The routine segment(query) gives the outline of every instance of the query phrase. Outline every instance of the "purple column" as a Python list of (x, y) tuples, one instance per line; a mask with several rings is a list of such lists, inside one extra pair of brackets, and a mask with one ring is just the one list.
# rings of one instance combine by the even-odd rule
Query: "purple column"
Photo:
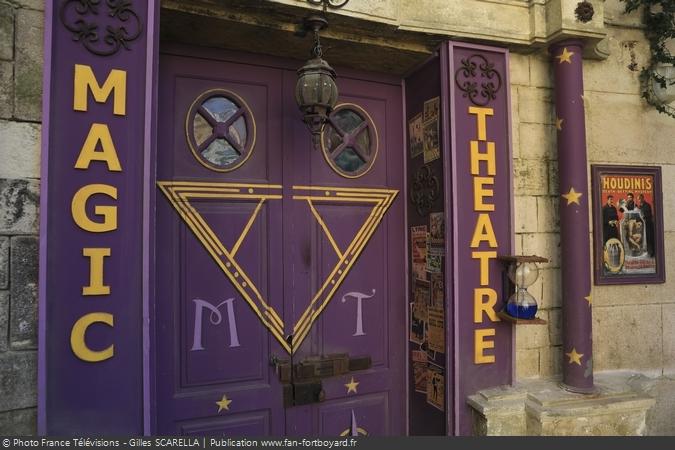
[(563, 387), (574, 392), (589, 393), (594, 391), (593, 377), (590, 261), (589, 202), (583, 93), (582, 53), (583, 42), (576, 40), (566, 40), (550, 46), (555, 76), (556, 125), (557, 131), (560, 205), (561, 253), (563, 312)]

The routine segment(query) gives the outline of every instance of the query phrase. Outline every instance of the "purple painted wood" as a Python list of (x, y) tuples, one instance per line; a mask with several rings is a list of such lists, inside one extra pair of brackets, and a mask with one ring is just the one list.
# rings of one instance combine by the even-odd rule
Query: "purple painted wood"
[[(73, 39), (73, 24), (84, 17), (97, 25), (100, 33), (120, 17), (107, 14), (108, 4), (98, 16), (86, 8), (75, 9), (74, 2), (47, 2), (45, 20), (45, 71), (41, 214), (40, 296), (39, 433), (60, 435), (139, 434), (143, 432), (143, 354), (142, 249), (144, 145), (145, 101), (148, 30), (154, 30), (147, 10), (157, 8), (156, 2), (132, 2), (127, 6), (141, 22), (125, 25), (131, 34), (139, 27), (144, 31), (128, 42), (128, 49), (118, 47), (103, 35), (94, 43), (86, 39)], [(124, 70), (126, 74), (126, 114), (113, 116), (111, 97), (104, 103), (96, 103), (89, 94), (87, 111), (75, 111), (73, 105), (75, 64), (90, 66), (98, 82), (102, 84), (112, 69)], [(71, 204), (76, 191), (88, 184), (108, 184), (117, 188), (117, 201), (97, 194), (87, 204), (87, 214), (96, 220), (94, 204), (117, 206), (117, 229), (100, 233), (88, 232), (76, 225), (71, 214)], [(110, 173), (106, 164), (95, 160), (84, 171), (73, 167), (93, 123), (107, 124), (123, 171)], [(84, 342), (91, 350), (102, 350), (114, 344), (114, 357), (98, 362), (85, 362), (74, 355), (70, 344), (71, 330), (78, 319), (95, 312), (110, 314), (114, 321), (114, 327), (94, 323), (88, 328)], [(82, 288), (88, 284), (90, 265), (83, 253), (85, 247), (112, 249), (104, 264), (104, 282), (111, 287), (110, 295), (82, 296)], [(98, 55), (87, 49), (86, 45), (98, 46)]]
[(156, 1), (148, 2), (148, 31), (145, 100), (144, 153), (143, 219), (143, 435), (150, 435), (155, 428), (153, 412), (153, 393), (155, 388), (154, 369), (154, 361), (150, 350), (154, 347), (153, 337), (155, 324), (151, 317), (151, 313), (155, 307), (155, 272), (154, 261), (155, 249), (153, 235), (155, 228), (155, 195), (156, 189), (154, 176), (155, 170), (155, 158), (157, 146), (157, 98), (159, 54), (159, 18), (160, 4)]
[(43, 206), (48, 204), (49, 191), (47, 187), (49, 183), (49, 141), (51, 98), (52, 43), (54, 12), (54, 2), (45, 2), (44, 19), (44, 54), (43, 77), (42, 123), (41, 132), (41, 164), (40, 169), (41, 175), (40, 200), (43, 213), (40, 216), (39, 271), (38, 308), (38, 399), (37, 414), (37, 433), (44, 436), (47, 432), (46, 390), (47, 378), (46, 362), (47, 348), (47, 313), (47, 296), (45, 288), (47, 280), (47, 231), (48, 224), (46, 210)]
[[(502, 284), (502, 265), (493, 257), (488, 258), (488, 283), (482, 286), (479, 260), (472, 257), (473, 251), (512, 254), (512, 205), (510, 122), (508, 50), (499, 48), (453, 42), (449, 42), (441, 51), (448, 52), (448, 77), (450, 100), (451, 153), (450, 162), (452, 185), (446, 184), (446, 195), (452, 196), (452, 223), (449, 227), (452, 231), (453, 240), (446, 249), (448, 255), (452, 255), (453, 263), (448, 265), (448, 278), (454, 279), (452, 329), (448, 330), (454, 341), (454, 424), (449, 417), (455, 435), (472, 435), (472, 410), (466, 403), (467, 397), (486, 387), (510, 384), (513, 378), (513, 361), (512, 325), (498, 320), (494, 321), (484, 312), (479, 314), (480, 322), (475, 324), (474, 289), (484, 287), (493, 288), (497, 295), (497, 302), (493, 310), (500, 311), (510, 295)], [(476, 196), (474, 176), (471, 171), (470, 144), (471, 140), (478, 140), (480, 153), (486, 152), (486, 142), (495, 142), (495, 176), (489, 176), (486, 162), (480, 162), (478, 175), (493, 179), (484, 187), (494, 192), (483, 199), (483, 203), (494, 205), (494, 211), (476, 211), (473, 206)], [(481, 212), (489, 215), (497, 245), (495, 249), (483, 239), (475, 249), (470, 246), (477, 225), (478, 217)], [(477, 341), (476, 332), (482, 330), (494, 330), (494, 335), (485, 337), (486, 342), (493, 342), (494, 346), (483, 351), (485, 356), (494, 356), (494, 361), (476, 362), (475, 355)], [(477, 115), (469, 112), (471, 107), (493, 108), (493, 115), (486, 117), (486, 140), (479, 138)], [(483, 96), (481, 90), (487, 82), (493, 82), (496, 89), (494, 98)], [(474, 75), (460, 71), (466, 62), (478, 63)], [(475, 82), (478, 89), (473, 102), (464, 81)], [(490, 63), (498, 75), (487, 76), (483, 71)], [(481, 67), (483, 59), (488, 63)]]
[[(158, 182), (185, 181), (210, 184), (211, 193), (237, 182), (240, 198), (187, 199), (229, 253), (259, 202), (244, 198), (260, 190), (276, 197), (265, 200), (235, 254), (240, 273), (230, 280), (202, 242), (163, 194), (157, 200), (157, 336), (157, 433), (252, 435), (339, 435), (350, 427), (353, 410), (360, 430), (376, 435), (404, 433), (403, 355), (394, 351), (405, 343), (403, 320), (405, 304), (402, 278), (403, 254), (397, 238), (402, 235), (402, 201), (396, 200), (334, 294), (311, 327), (299, 328), (314, 296), (338, 262), (335, 246), (343, 253), (373, 209), (363, 202), (329, 201), (323, 197), (336, 196), (341, 188), (361, 189), (344, 197), (367, 196), (370, 189), (399, 189), (402, 173), (400, 125), (387, 121), (401, 116), (400, 87), (377, 81), (377, 77), (340, 78), (341, 102), (353, 102), (366, 109), (379, 129), (379, 155), (371, 171), (357, 179), (346, 179), (331, 170), (320, 151), (315, 150), (292, 97), (296, 74), (274, 59), (256, 58), (256, 64), (241, 64), (248, 56), (197, 51), (203, 58), (166, 55), (161, 60)], [(193, 100), (208, 89), (225, 89), (238, 95), (249, 106), (256, 123), (256, 142), (249, 159), (236, 170), (222, 173), (210, 170), (198, 162), (186, 144), (184, 120)], [(372, 356), (374, 366), (369, 370), (323, 380), (326, 401), (318, 404), (283, 408), (282, 387), (269, 358), (289, 359), (288, 351), (258, 317), (234, 284), (243, 274), (280, 317), (282, 338), (292, 333), (297, 337), (293, 358), (296, 362), (306, 357), (344, 352), (354, 356)], [(331, 243), (317, 217), (330, 231), (336, 246)], [(225, 396), (227, 408), (215, 404)], [(355, 392), (347, 389), (353, 375)]]
[(557, 43), (550, 48), (555, 77), (556, 123), (558, 130), (558, 164), (560, 191), (561, 262), (562, 276), (563, 304), (563, 384), (568, 389), (577, 392), (593, 392), (592, 339), (591, 280), (590, 256), (589, 205), (584, 108), (583, 101), (583, 69), (582, 60), (583, 42), (575, 40), (568, 40)]

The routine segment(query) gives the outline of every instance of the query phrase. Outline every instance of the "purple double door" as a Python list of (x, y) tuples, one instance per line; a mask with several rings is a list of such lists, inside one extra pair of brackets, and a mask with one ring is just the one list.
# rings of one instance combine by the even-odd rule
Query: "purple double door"
[[(156, 434), (199, 434), (237, 436), (290, 435), (405, 435), (405, 250), (401, 88), (398, 80), (340, 70), (340, 107), (325, 130), (321, 149), (314, 149), (294, 100), (297, 64), (254, 56), (170, 49), (160, 59), (156, 216), (156, 274), (154, 323), (155, 373), (154, 414)], [(291, 382), (280, 373), (292, 365), (314, 367), (320, 374), (310, 382), (321, 390), (313, 393), (295, 377)], [(353, 362), (349, 369), (334, 376), (326, 361), (346, 357)]]

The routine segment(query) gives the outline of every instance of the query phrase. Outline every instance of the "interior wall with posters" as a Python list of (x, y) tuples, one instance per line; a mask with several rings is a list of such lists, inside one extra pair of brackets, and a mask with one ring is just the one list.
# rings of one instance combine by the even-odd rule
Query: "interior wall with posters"
[(445, 361), (445, 277), (444, 236), (447, 231), (444, 226), (443, 161), (441, 157), (441, 144), (440, 125), (442, 121), (440, 106), (441, 87), (439, 58), (434, 58), (405, 80), (407, 138), (408, 234), (409, 243), (409, 331), (408, 357), (409, 361), (409, 435), (446, 435), (445, 393), (448, 383)]

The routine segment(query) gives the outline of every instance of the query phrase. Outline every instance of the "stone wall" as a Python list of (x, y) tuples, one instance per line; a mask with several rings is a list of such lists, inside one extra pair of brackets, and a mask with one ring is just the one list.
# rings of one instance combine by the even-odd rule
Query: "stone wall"
[[(592, 286), (594, 368), (595, 372), (629, 370), (642, 373), (639, 384), (643, 391), (657, 400), (655, 407), (648, 413), (645, 434), (672, 434), (674, 419), (672, 407), (675, 396), (673, 381), (675, 374), (675, 266), (671, 256), (675, 254), (675, 189), (671, 182), (675, 176), (675, 155), (672, 151), (675, 140), (675, 120), (657, 112), (640, 97), (639, 72), (649, 61), (649, 47), (642, 31), (639, 13), (625, 15), (620, 0), (608, 0), (605, 4), (605, 19), (609, 56), (607, 60), (584, 60), (585, 103), (589, 172), (592, 164), (658, 165), (662, 167), (663, 186), (666, 272), (666, 283), (654, 285)], [(561, 291), (558, 210), (559, 187), (556, 177), (556, 132), (553, 122), (555, 112), (550, 65), (544, 52), (530, 55), (512, 54), (511, 71), (513, 115), (516, 227), (516, 244), (519, 252), (547, 256), (552, 262), (543, 266), (540, 279), (530, 290), (541, 302), (541, 316), (549, 324), (516, 327), (516, 376), (521, 382), (533, 378), (555, 377), (561, 375), (564, 362), (561, 345)]]
[(0, 393), (0, 435), (34, 434), (36, 430), (37, 352), (38, 221), (40, 162), (40, 135), (43, 47), (43, 0), (0, 0)]
[[(655, 377), (675, 372), (675, 266), (668, 258), (675, 253), (675, 190), (669, 182), (675, 175), (675, 155), (672, 150), (675, 139), (675, 122), (646, 104), (640, 96), (639, 71), (648, 63), (649, 51), (637, 14), (623, 15), (623, 5), (617, 0), (606, 2), (605, 12), (610, 54), (607, 60), (584, 60), (585, 102), (590, 183), (590, 164), (658, 165), (662, 167), (665, 229), (666, 283), (654, 285), (592, 286), (594, 357), (595, 371), (625, 369), (638, 370)], [(544, 256), (552, 260), (543, 266), (540, 279), (529, 291), (542, 302), (540, 317), (548, 321), (548, 326), (517, 326), (517, 378), (559, 375), (562, 371), (560, 265), (558, 209), (559, 190), (556, 174), (557, 155), (551, 67), (546, 54), (542, 52), (529, 55), (512, 54), (511, 69), (513, 116), (516, 228), (516, 245), (519, 252)]]

